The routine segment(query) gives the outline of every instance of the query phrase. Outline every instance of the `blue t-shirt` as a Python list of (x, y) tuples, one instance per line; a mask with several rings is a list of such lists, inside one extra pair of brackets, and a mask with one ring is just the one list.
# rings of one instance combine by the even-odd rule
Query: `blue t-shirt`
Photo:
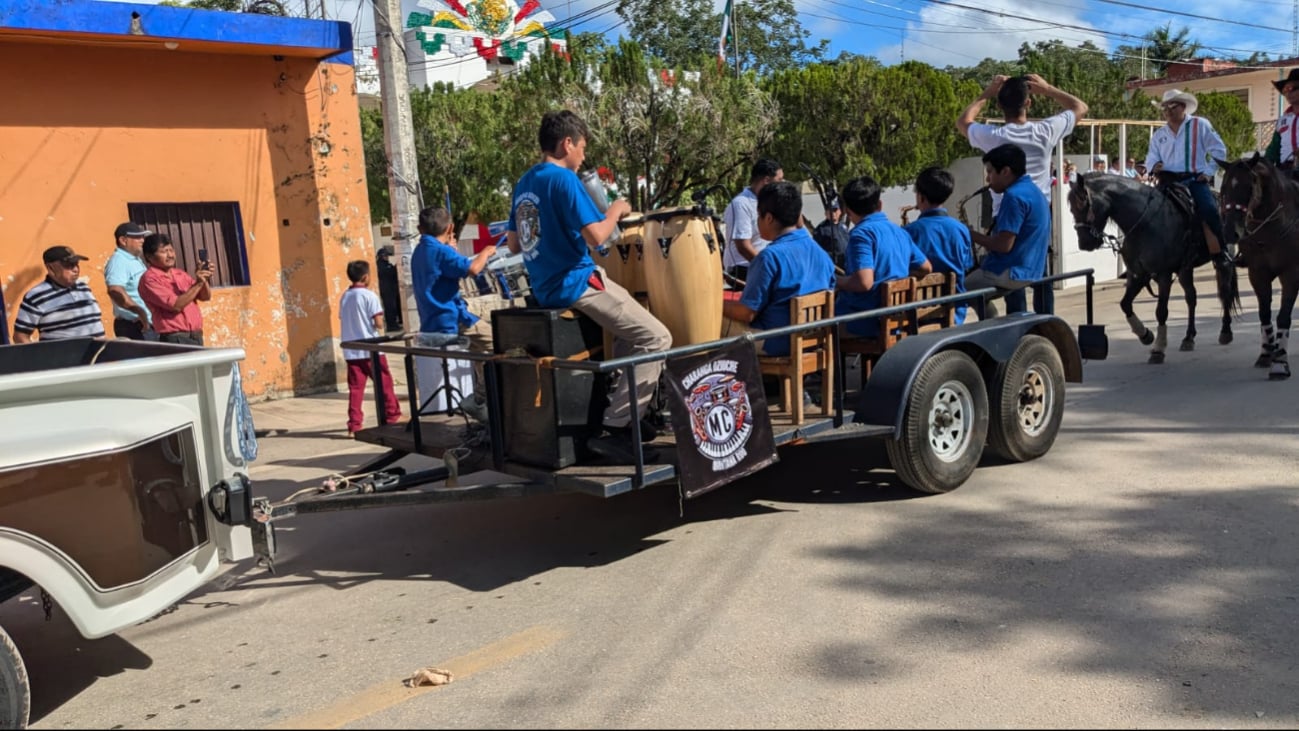
[[(146, 325), (150, 321), (148, 317), (149, 310), (139, 293), (139, 281), (148, 268), (145, 262), (119, 246), (110, 257), (105, 266), (105, 279), (108, 286), (121, 286), (131, 300), (146, 311)], [(135, 313), (125, 309), (113, 302), (114, 317), (132, 321), (139, 319)]]
[(1015, 241), (1009, 253), (989, 252), (982, 262), (981, 268), (993, 274), (1008, 274), (1011, 279), (1017, 281), (1033, 280), (1045, 276), (1047, 255), (1050, 239), (1050, 214), (1048, 202), (1029, 176), (1025, 175), (1009, 186), (1004, 193), (999, 211), (995, 219), (992, 236), (1005, 231), (1015, 234)]
[[(974, 267), (970, 232), (967, 226), (952, 218), (943, 207), (921, 212), (919, 218), (905, 227), (920, 251), (930, 262), (934, 272), (946, 273), (950, 272), (956, 274), (956, 292), (965, 292), (965, 273)], [(967, 306), (963, 303), (954, 309), (955, 324), (962, 324), (965, 319)]]
[[(812, 238), (804, 228), (798, 228), (781, 236), (762, 249), (750, 264), (746, 284), (739, 302), (755, 312), (756, 316), (751, 325), (752, 329), (765, 330), (791, 325), (789, 303), (795, 297), (832, 289), (834, 285), (834, 264), (830, 257)], [(762, 350), (766, 355), (783, 356), (790, 353), (789, 338), (770, 338), (762, 341)]]
[[(908, 277), (912, 268), (923, 264), (925, 257), (905, 230), (890, 221), (883, 212), (877, 212), (865, 218), (851, 231), (846, 256), (845, 272), (850, 276), (863, 269), (873, 269), (875, 286), (868, 292), (841, 292), (836, 303), (836, 316), (879, 308), (879, 284)], [(875, 337), (878, 333), (878, 321), (873, 317), (846, 324), (848, 332), (859, 337)]]
[(514, 188), (513, 201), (507, 229), (516, 233), (533, 294), (540, 306), (550, 308), (568, 308), (585, 292), (595, 265), (581, 231), (586, 226), (605, 219), (575, 173), (556, 164), (544, 162), (534, 166), (522, 176)]
[(478, 318), (469, 312), (460, 290), (460, 280), (468, 275), (471, 261), (450, 246), (429, 235), (422, 235), (411, 256), (411, 273), (413, 289), (420, 321), (420, 332), (451, 334), (459, 333), (461, 325), (468, 327), (478, 322)]

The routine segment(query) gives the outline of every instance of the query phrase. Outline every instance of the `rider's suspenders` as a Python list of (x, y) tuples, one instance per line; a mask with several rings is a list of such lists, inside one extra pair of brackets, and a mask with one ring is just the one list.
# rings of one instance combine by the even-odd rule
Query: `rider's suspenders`
[(1186, 161), (1189, 168), (1188, 172), (1193, 174), (1197, 173), (1194, 154), (1198, 151), (1198, 118), (1192, 116), (1187, 127), (1187, 136), (1184, 140), (1184, 149)]

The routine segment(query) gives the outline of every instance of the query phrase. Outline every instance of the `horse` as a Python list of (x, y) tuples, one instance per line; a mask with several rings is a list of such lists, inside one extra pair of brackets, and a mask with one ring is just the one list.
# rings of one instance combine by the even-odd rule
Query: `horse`
[[(1127, 273), (1125, 291), (1119, 304), (1130, 327), (1143, 345), (1153, 345), (1148, 363), (1164, 363), (1167, 338), (1168, 305), (1173, 275), (1177, 277), (1184, 291), (1188, 310), (1187, 332), (1180, 345), (1182, 351), (1193, 351), (1197, 333), (1195, 321), (1197, 294), (1194, 282), (1194, 269), (1210, 261), (1202, 225), (1191, 212), (1189, 205), (1176, 203), (1167, 193), (1131, 178), (1103, 173), (1089, 173), (1078, 177), (1071, 185), (1068, 199), (1081, 250), (1095, 251), (1115, 238), (1102, 232), (1111, 219), (1124, 234), (1121, 244), (1113, 244), (1123, 259)], [(1233, 341), (1231, 322), (1239, 301), (1235, 272), (1216, 267), (1217, 291), (1223, 310), (1218, 342), (1225, 345)], [(1156, 313), (1158, 334), (1153, 334), (1133, 311), (1132, 303), (1143, 288), (1148, 288), (1152, 279), (1158, 286)]]
[[(1231, 163), (1219, 162), (1226, 171), (1219, 191), (1223, 209), (1224, 235), (1228, 242), (1237, 243), (1247, 269), (1251, 286), (1257, 298), (1262, 340), (1262, 352), (1254, 364), (1257, 368), (1269, 368), (1269, 380), (1284, 380), (1290, 377), (1287, 348), (1293, 308), (1299, 289), (1299, 242), (1294, 241), (1299, 223), (1299, 184), (1289, 172), (1277, 168), (1256, 153), (1251, 159)], [(1271, 309), (1273, 281), (1280, 278), (1282, 293), (1274, 330)]]

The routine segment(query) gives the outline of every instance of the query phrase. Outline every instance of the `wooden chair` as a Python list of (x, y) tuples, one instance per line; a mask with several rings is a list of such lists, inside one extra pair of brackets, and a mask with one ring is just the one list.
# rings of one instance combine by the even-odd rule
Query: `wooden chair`
[[(913, 303), (956, 293), (956, 274), (949, 272), (945, 273), (935, 272), (915, 281)], [(955, 306), (949, 302), (948, 304), (918, 307), (915, 313), (915, 332), (926, 332), (955, 326)]]
[[(789, 357), (759, 356), (760, 371), (764, 375), (775, 375), (781, 377), (782, 407), (785, 413), (792, 414), (794, 426), (803, 423), (803, 385), (805, 375), (822, 372), (821, 403), (821, 416), (833, 415), (833, 369), (830, 364), (834, 362), (833, 338), (829, 326), (815, 330), (805, 331), (790, 336), (790, 353)], [(833, 317), (834, 293), (828, 290), (796, 297), (790, 301), (791, 324), (803, 324)]]

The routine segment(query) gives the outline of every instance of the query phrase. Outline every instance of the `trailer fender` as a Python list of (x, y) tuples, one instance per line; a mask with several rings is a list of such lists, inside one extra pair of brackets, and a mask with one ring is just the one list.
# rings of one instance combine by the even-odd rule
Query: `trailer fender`
[(945, 350), (956, 349), (966, 352), (979, 364), (1000, 364), (1010, 359), (1022, 338), (1029, 334), (1041, 335), (1051, 341), (1059, 352), (1068, 382), (1082, 382), (1082, 361), (1078, 344), (1072, 329), (1061, 319), (1053, 315), (1022, 313), (906, 337), (889, 349), (872, 368), (870, 377), (862, 390), (854, 416), (854, 422), (870, 425), (892, 427), (895, 437), (899, 433), (909, 393), (920, 367), (933, 356)]

